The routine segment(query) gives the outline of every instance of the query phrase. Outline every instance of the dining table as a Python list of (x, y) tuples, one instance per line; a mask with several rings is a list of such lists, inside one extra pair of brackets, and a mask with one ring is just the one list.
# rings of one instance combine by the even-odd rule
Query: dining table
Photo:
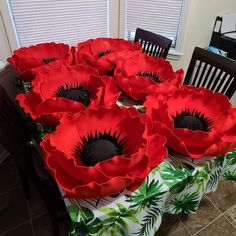
[[(206, 157), (199, 159), (194, 159), (174, 153), (170, 150), (167, 158), (158, 166), (152, 170), (141, 185), (136, 190), (132, 192), (125, 190), (116, 194), (102, 198), (90, 199), (77, 199), (65, 197), (63, 199), (71, 220), (71, 225), (69, 235), (72, 236), (84, 235), (89, 236), (106, 236), (110, 235), (119, 236), (119, 235), (126, 236), (134, 235), (139, 236), (151, 236), (158, 235), (158, 230), (161, 224), (164, 213), (175, 214), (192, 214), (197, 212), (200, 203), (205, 194), (216, 191), (218, 184), (223, 180), (236, 180), (236, 148), (224, 155)], [(135, 107), (138, 111), (143, 112), (144, 107), (140, 104), (136, 104), (134, 101), (121, 97), (117, 105), (128, 107)], [(16, 86), (26, 93), (30, 91), (30, 84), (16, 80)], [(43, 140), (44, 135), (51, 129), (45, 129), (41, 124), (37, 124), (43, 128), (38, 131), (39, 139)], [(62, 196), (66, 195), (64, 190), (59, 187)]]
[[(173, 214), (192, 214), (197, 212), (200, 203), (205, 194), (216, 191), (218, 184), (223, 180), (236, 180), (236, 149), (235, 149), (222, 156), (206, 157), (199, 159), (194, 159), (173, 153), (170, 150), (167, 158), (160, 165), (153, 169), (139, 188), (132, 192), (126, 190), (115, 195), (99, 199), (75, 199), (65, 198), (64, 201), (71, 220), (70, 236), (84, 235), (93, 236), (101, 236), (118, 235), (127, 236), (132, 235), (145, 236), (158, 235), (158, 230), (161, 224), (164, 213)], [(141, 112), (145, 109), (139, 103), (138, 105), (132, 100), (122, 97), (118, 103), (119, 106), (134, 107)], [(62, 195), (65, 195), (64, 190), (60, 189)]]

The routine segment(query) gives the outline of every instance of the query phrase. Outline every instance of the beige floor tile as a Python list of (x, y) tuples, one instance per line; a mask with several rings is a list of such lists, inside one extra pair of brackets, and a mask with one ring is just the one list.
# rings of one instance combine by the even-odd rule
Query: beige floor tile
[(189, 232), (187, 230), (176, 215), (164, 214), (162, 222), (162, 224), (159, 229), (157, 233), (156, 232), (156, 236), (190, 236)]
[(191, 233), (191, 234), (195, 234), (210, 223), (220, 215), (221, 213), (210, 201), (205, 198), (203, 198), (200, 204), (199, 208), (196, 213), (197, 214), (192, 214), (184, 215), (180, 216), (180, 218), (185, 225)]
[(236, 181), (231, 181), (227, 180), (225, 181), (221, 181), (218, 187), (216, 192), (214, 192), (207, 194), (207, 196), (222, 212), (224, 212), (236, 204)]
[(196, 236), (236, 236), (236, 231), (234, 227), (226, 220), (224, 216), (222, 216), (219, 218), (204, 229), (197, 234)]
[(229, 221), (236, 227), (236, 205), (235, 205), (232, 207), (224, 213), (224, 214)]

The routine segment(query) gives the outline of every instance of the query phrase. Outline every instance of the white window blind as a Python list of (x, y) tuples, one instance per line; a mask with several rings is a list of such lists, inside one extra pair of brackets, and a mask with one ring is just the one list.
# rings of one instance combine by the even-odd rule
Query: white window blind
[(126, 0), (126, 24), (125, 28), (126, 32), (126, 38), (133, 39), (135, 34), (136, 28), (141, 28), (155, 33), (160, 34), (171, 39), (172, 41), (172, 46), (175, 47), (178, 35), (178, 31), (180, 22), (183, 0)]
[(37, 43), (54, 41), (55, 42), (62, 42), (74, 45), (79, 42), (84, 41), (90, 38), (103, 37), (108, 37), (108, 0), (8, 0), (19, 44), (20, 47), (32, 45)]

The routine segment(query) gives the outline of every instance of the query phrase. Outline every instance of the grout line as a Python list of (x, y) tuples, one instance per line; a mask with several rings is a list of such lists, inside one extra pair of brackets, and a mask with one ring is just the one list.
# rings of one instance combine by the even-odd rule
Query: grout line
[(33, 217), (32, 216), (32, 220), (38, 219), (39, 218), (43, 216), (48, 214), (47, 210), (46, 212), (40, 213), (36, 215)]
[(214, 220), (209, 223), (196, 233), (192, 236), (197, 236), (197, 234), (198, 234), (205, 229), (210, 225), (213, 223), (223, 215), (223, 213), (221, 213), (221, 214), (214, 219)]
[(226, 211), (225, 211), (223, 215), (224, 215), (225, 219), (236, 229), (236, 227), (233, 222), (230, 221), (225, 214), (225, 213), (231, 209), (232, 208), (236, 206), (234, 204), (233, 206)]
[(189, 233), (191, 236), (193, 236), (193, 235), (189, 230), (182, 220), (181, 220), (179, 216), (177, 214), (177, 217), (180, 221), (181, 223), (184, 227)]
[(230, 222), (228, 218), (223, 214), (224, 217), (233, 227), (234, 228), (236, 229), (236, 226), (231, 222)]
[(211, 203), (221, 214), (225, 213), (221, 211), (214, 203), (210, 198), (205, 195), (206, 199), (211, 202)]
[(223, 215), (223, 214), (215, 204), (207, 197), (206, 196), (205, 194), (204, 196), (205, 198), (210, 201), (210, 204), (211, 202), (213, 206), (218, 210), (220, 214), (214, 219), (211, 221), (205, 226), (197, 232), (198, 233), (193, 234), (189, 231), (187, 227), (184, 223), (185, 222), (182, 222), (182, 221), (179, 217), (180, 220), (183, 224), (190, 234), (193, 236), (197, 234), (212, 223), (213, 222), (221, 216)]
[(31, 227), (32, 235), (35, 236), (34, 231), (32, 220), (32, 216), (31, 211), (30, 202), (28, 199), (27, 204), (28, 210), (30, 219), (30, 223)]
[(10, 228), (3, 232), (1, 232), (1, 234), (5, 234), (8, 233), (13, 230), (25, 224), (30, 223), (30, 222), (29, 218), (28, 220), (21, 222), (23, 223), (18, 224), (11, 228)]

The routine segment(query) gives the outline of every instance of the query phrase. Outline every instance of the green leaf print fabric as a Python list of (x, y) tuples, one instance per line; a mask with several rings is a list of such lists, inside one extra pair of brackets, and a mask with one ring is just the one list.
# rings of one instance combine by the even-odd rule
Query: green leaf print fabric
[(114, 196), (110, 196), (102, 199), (65, 199), (66, 206), (71, 218), (72, 224), (70, 236), (120, 236), (127, 236), (131, 235), (142, 236), (154, 236), (162, 222), (162, 216), (164, 212), (172, 214), (193, 213), (197, 211), (200, 201), (205, 194), (216, 190), (218, 185), (221, 180), (236, 180), (236, 149), (223, 156), (198, 160), (171, 155), (160, 165), (153, 170), (139, 188), (133, 192), (124, 191)]

